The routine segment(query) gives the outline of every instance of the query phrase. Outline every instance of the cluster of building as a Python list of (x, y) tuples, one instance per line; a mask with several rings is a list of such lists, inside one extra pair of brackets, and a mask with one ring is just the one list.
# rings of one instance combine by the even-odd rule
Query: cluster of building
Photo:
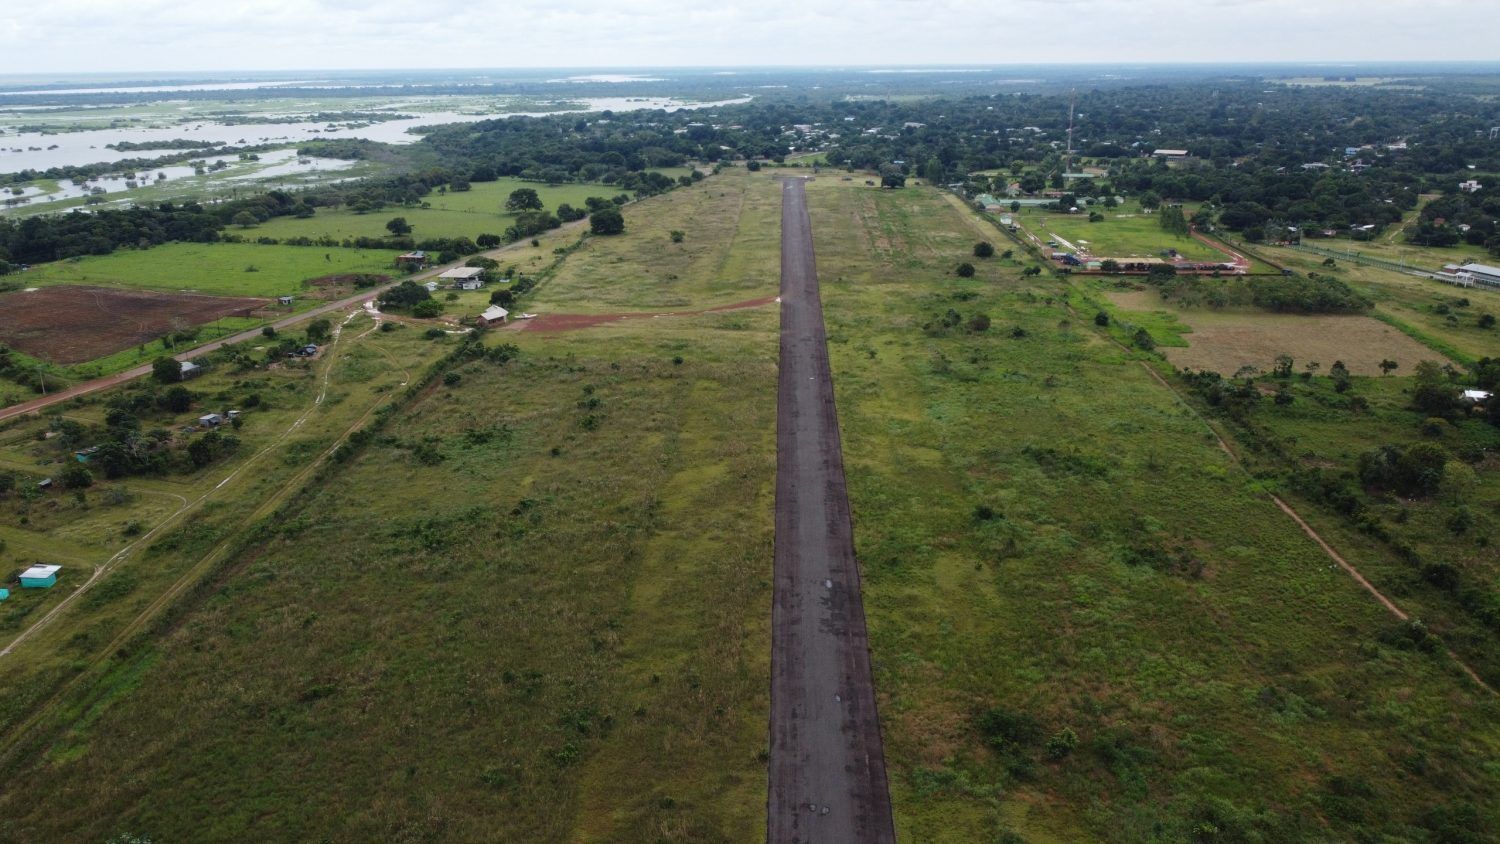
[(1464, 287), (1482, 287), (1500, 290), (1500, 267), (1476, 263), (1460, 264), (1447, 264), (1438, 272), (1434, 274), (1438, 280)]

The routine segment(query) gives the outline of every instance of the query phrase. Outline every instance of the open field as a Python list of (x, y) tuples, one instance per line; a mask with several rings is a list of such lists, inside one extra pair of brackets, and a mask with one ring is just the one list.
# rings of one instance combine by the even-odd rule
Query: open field
[[(779, 274), (779, 194), (762, 186), (772, 178), (769, 174), (750, 174), (736, 167), (693, 189), (650, 198), (624, 207), (626, 232), (616, 237), (590, 237), (538, 291), (527, 307), (538, 312), (608, 313), (622, 311), (677, 310), (733, 303), (777, 294)], [(670, 233), (675, 230), (685, 233), (682, 243), (671, 243)]]
[[(1496, 708), (1444, 656), (1404, 649), (1389, 635), (1398, 624), (1227, 459), (1198, 419), (1131, 357), (1095, 334), (1089, 315), (1070, 312), (1066, 283), (981, 261), (972, 281), (949, 274), (974, 240), (969, 227), (938, 195), (924, 191), (882, 192), (819, 179), (809, 189), (876, 676), (899, 835), (910, 841), (991, 841), (1010, 828), (1032, 842), (1190, 840), (1210, 824), (1228, 841), (1419, 837), (1443, 812), (1474, 809), (1476, 828), (1494, 824), (1500, 775), (1485, 766), (1496, 750)], [(993, 320), (987, 332), (964, 328), (976, 312)]]
[(1288, 354), (1300, 362), (1317, 362), (1324, 369), (1341, 360), (1353, 375), (1380, 375), (1379, 362), (1391, 358), (1407, 372), (1424, 359), (1446, 364), (1448, 359), (1386, 323), (1367, 316), (1275, 314), (1257, 310), (1220, 311), (1182, 308), (1164, 302), (1152, 291), (1109, 292), (1106, 298), (1118, 308), (1113, 317), (1130, 324), (1142, 323), (1144, 314), (1157, 313), (1187, 329), (1179, 334), (1185, 346), (1169, 342), (1163, 353), (1175, 367), (1213, 371), (1230, 377), (1246, 366), (1260, 372), (1270, 372), (1278, 355)]
[(327, 236), (339, 239), (362, 237), (387, 237), (386, 222), (395, 217), (404, 217), (413, 227), (412, 236), (419, 240), (431, 237), (476, 237), (483, 233), (500, 234), (515, 220), (515, 214), (505, 211), (504, 204), (510, 193), (519, 188), (534, 188), (548, 210), (555, 211), (559, 204), (567, 203), (581, 209), (588, 196), (609, 198), (621, 193), (617, 187), (600, 184), (566, 184), (553, 186), (505, 177), (495, 182), (475, 182), (469, 191), (430, 194), (422, 199), (430, 208), (389, 206), (363, 215), (347, 209), (332, 210), (322, 207), (312, 218), (279, 217), (247, 229), (232, 226), (231, 231), (249, 237), (273, 237), (279, 239), (298, 237), (318, 238)]
[(6, 279), (27, 287), (60, 284), (82, 284), (228, 296), (274, 297), (302, 293), (311, 279), (332, 274), (359, 273), (391, 273), (392, 253), (384, 251), (313, 247), (290, 247), (221, 243), (171, 243), (144, 250), (124, 250), (103, 256), (94, 256), (45, 264)]
[[(136, 833), (167, 839), (763, 840), (774, 441), (776, 314), (766, 309), (628, 322), (571, 332), (491, 332), (485, 342), (518, 344), (516, 360), (462, 360), (414, 397), (367, 445), (229, 555), (213, 588), (197, 593), (186, 612), (66, 698), (58, 718), (5, 769), (36, 785), (29, 795), (8, 787), (0, 798), (0, 836), (21, 841)], [(452, 337), (426, 341), (419, 326), (370, 336), (445, 353), (460, 341)], [(653, 200), (669, 216), (709, 184)], [(5, 683), (5, 712), (27, 711), (24, 684)], [(621, 278), (649, 278), (632, 258), (621, 258)], [(725, 186), (777, 196), (774, 182)], [(199, 533), (181, 532), (172, 547), (202, 546)], [(336, 373), (335, 388), (359, 393), (365, 388)], [(39, 644), (55, 650), (68, 634), (60, 629)], [(774, 218), (755, 237), (775, 244)]]
[(0, 341), (30, 356), (61, 364), (74, 364), (103, 357), (125, 348), (152, 341), (182, 325), (196, 325), (226, 316), (248, 317), (250, 313), (268, 303), (265, 299), (114, 289), (68, 285), (0, 295)]

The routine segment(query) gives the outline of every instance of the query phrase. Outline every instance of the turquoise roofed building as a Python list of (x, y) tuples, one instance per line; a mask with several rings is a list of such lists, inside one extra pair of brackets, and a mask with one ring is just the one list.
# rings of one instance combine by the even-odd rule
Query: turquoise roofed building
[(61, 570), (61, 566), (56, 565), (38, 564), (32, 566), (21, 573), (20, 578), (20, 583), (23, 588), (49, 588), (56, 584), (57, 575)]

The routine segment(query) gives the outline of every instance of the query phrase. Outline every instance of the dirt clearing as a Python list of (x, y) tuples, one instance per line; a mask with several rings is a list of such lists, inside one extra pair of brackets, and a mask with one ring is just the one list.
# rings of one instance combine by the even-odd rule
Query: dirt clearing
[(93, 360), (160, 337), (175, 328), (195, 326), (226, 316), (247, 316), (267, 303), (266, 299), (125, 290), (85, 286), (63, 285), (0, 295), (0, 342), (28, 355), (59, 364), (73, 364)]

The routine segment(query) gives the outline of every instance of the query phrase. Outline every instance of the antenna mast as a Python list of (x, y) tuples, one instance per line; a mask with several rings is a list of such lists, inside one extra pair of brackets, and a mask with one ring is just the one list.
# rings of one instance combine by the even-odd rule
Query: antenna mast
[(1076, 87), (1072, 89), (1070, 96), (1068, 129), (1067, 132), (1067, 152), (1064, 167), (1064, 173), (1071, 172), (1071, 163), (1073, 152), (1074, 116), (1076, 105)]

